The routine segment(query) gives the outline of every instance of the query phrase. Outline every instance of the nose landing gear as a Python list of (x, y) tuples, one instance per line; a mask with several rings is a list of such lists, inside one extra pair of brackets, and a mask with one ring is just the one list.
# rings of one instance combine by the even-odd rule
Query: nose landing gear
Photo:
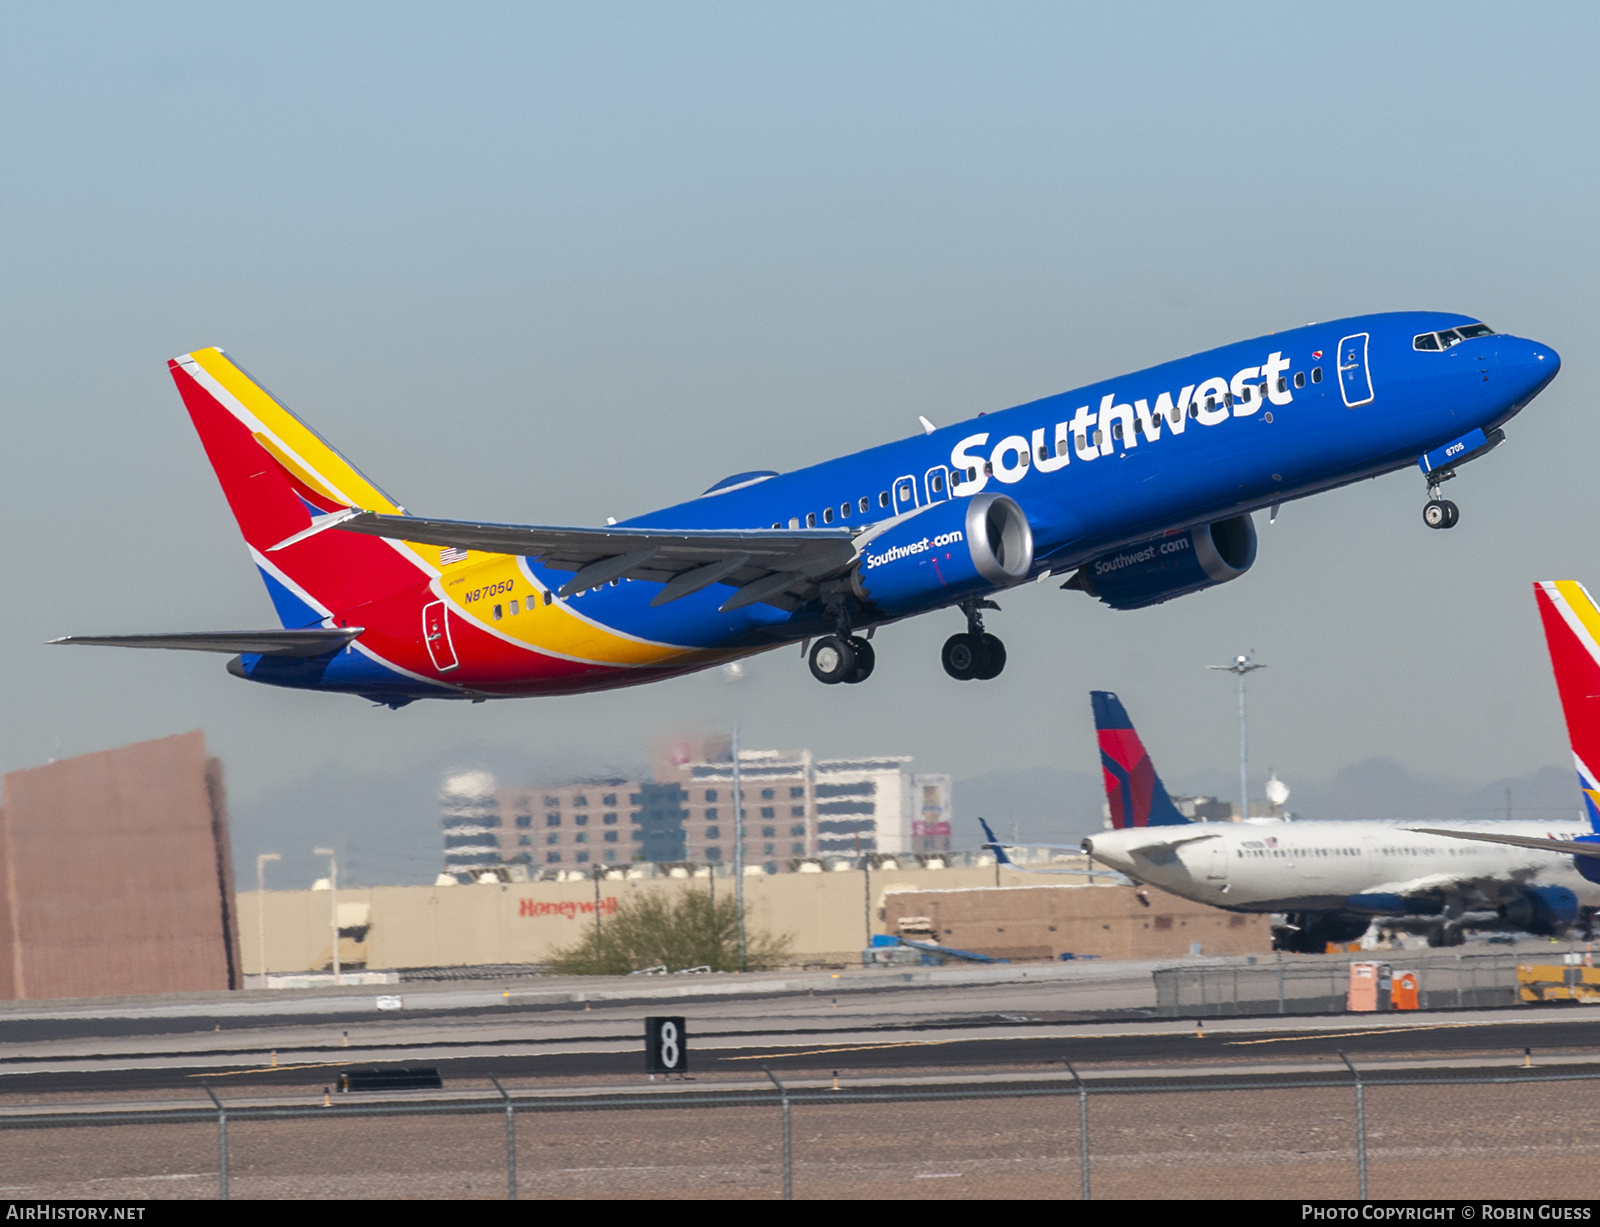
[(1430, 488), (1430, 498), (1423, 510), (1423, 518), (1426, 525), (1433, 529), (1449, 529), (1458, 523), (1460, 516), (1459, 508), (1451, 501), (1437, 498), (1437, 486)]
[(960, 605), (968, 620), (968, 632), (951, 636), (942, 647), (941, 660), (947, 674), (957, 680), (991, 680), (1003, 671), (1007, 659), (1005, 647), (999, 638), (985, 632), (982, 623), (982, 609), (1000, 609), (996, 602), (970, 600)]

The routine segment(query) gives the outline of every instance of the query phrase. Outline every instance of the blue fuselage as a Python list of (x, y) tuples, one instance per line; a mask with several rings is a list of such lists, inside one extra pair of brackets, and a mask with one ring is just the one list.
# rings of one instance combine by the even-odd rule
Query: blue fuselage
[[(625, 522), (629, 526), (681, 529), (863, 527), (915, 510), (932, 533), (960, 516), (939, 504), (993, 491), (1006, 495), (1024, 511), (1034, 539), (1028, 577), (1071, 570), (1127, 547), (1413, 465), (1419, 458), (1477, 430), (1492, 432), (1518, 412), (1557, 374), (1561, 360), (1550, 347), (1519, 337), (1489, 333), (1432, 350), (1415, 348), (1418, 336), (1473, 325), (1469, 317), (1435, 311), (1376, 314), (1314, 325), (1232, 344), (784, 474), (765, 475)], [(578, 597), (576, 606), (599, 623), (653, 640), (706, 648), (756, 648), (826, 630), (832, 623), (819, 602), (792, 612), (761, 605), (718, 614), (726, 590), (715, 589), (654, 609), (649, 604), (658, 584), (625, 582)], [(878, 585), (897, 594), (890, 606), (875, 602), (871, 575), (853, 600), (858, 628), (957, 603), (1009, 586), (933, 569), (911, 586)], [(913, 543), (903, 565), (926, 562)], [(530, 569), (556, 585), (566, 576)]]

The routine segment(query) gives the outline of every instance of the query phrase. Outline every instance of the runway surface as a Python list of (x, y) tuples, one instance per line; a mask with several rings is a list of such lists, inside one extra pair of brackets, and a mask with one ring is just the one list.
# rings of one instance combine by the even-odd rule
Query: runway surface
[[(1068, 1059), (1091, 1080), (1265, 1076), (1290, 1073), (1348, 1076), (1339, 1052), (1379, 1070), (1519, 1067), (1530, 1049), (1544, 1069), (1600, 1063), (1600, 1015), (1580, 1006), (1520, 1006), (1509, 1010), (1209, 1020), (1154, 1019), (1148, 967), (1106, 964), (1089, 970), (999, 981), (993, 976), (956, 975), (907, 984), (893, 975), (757, 981), (748, 991), (683, 994), (682, 984), (611, 985), (581, 1001), (565, 999), (577, 990), (537, 983), (408, 987), (393, 992), (334, 990), (271, 998), (236, 993), (202, 1001), (49, 1004), (0, 1012), (0, 1106), (54, 1092), (76, 1096), (164, 1091), (198, 1094), (201, 1082), (243, 1093), (322, 1087), (347, 1068), (402, 1064), (436, 1067), (447, 1084), (485, 1084), (489, 1075), (532, 1089), (638, 1082), (643, 1072), (643, 1019), (654, 1013), (685, 1017), (694, 1079), (718, 1085), (763, 1078), (763, 1066), (789, 1077), (831, 1077), (834, 1070), (893, 1078), (1062, 1071)], [(379, 1010), (379, 997), (402, 997), (401, 1009)]]

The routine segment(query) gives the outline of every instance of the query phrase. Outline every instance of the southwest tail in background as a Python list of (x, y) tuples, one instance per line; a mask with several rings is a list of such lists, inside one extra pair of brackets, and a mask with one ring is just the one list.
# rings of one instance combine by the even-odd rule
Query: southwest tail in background
[(1600, 832), (1600, 784), (1592, 767), (1600, 767), (1600, 610), (1581, 583), (1570, 581), (1536, 581), (1534, 588), (1549, 651), (1591, 829)]
[(1092, 691), (1091, 696), (1111, 821), (1114, 828), (1178, 825), (1190, 823), (1174, 806), (1122, 704), (1114, 692)]

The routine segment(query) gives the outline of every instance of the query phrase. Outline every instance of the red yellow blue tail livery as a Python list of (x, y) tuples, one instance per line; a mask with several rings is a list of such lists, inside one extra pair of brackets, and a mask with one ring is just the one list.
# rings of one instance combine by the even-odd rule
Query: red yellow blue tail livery
[[(1459, 509), (1437, 496), (1441, 484), (1504, 441), (1503, 428), (1559, 371), (1555, 351), (1457, 314), (1410, 312), (1365, 316), (1256, 338), (938, 429), (924, 419), (919, 433), (793, 472), (740, 472), (673, 506), (605, 527), (563, 527), (423, 518), (408, 512), (217, 348), (174, 358), (169, 369), (282, 624), (269, 630), (66, 637), (52, 642), (224, 652), (235, 676), (285, 687), (358, 694), (396, 708), (419, 698), (479, 699), (588, 691), (655, 681), (788, 644), (809, 643), (809, 670), (822, 683), (862, 683), (874, 670), (876, 628), (937, 609), (959, 610), (966, 628), (945, 641), (941, 664), (955, 680), (991, 680), (1003, 671), (1008, 653), (983, 622), (1000, 591), (1052, 576), (1118, 610), (1137, 610), (1240, 578), (1257, 558), (1252, 512), (1416, 464), (1430, 495), (1423, 518), (1434, 529), (1454, 526)], [(1168, 822), (1138, 769), (1106, 751), (1129, 776), (1126, 820), (1134, 825)]]

